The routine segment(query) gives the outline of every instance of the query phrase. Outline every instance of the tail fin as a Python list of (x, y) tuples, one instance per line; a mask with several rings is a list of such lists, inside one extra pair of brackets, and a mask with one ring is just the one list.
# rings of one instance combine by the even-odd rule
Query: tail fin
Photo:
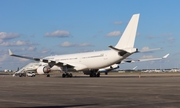
[(122, 49), (129, 48), (133, 48), (134, 46), (135, 39), (138, 23), (140, 14), (134, 14), (128, 24), (126, 28), (119, 41), (115, 47), (115, 48)]

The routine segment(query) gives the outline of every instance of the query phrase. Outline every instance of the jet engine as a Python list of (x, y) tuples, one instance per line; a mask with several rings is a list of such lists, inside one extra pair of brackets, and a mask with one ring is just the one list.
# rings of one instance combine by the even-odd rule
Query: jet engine
[(50, 67), (46, 66), (41, 66), (37, 68), (37, 72), (38, 74), (42, 74), (49, 73), (51, 71)]

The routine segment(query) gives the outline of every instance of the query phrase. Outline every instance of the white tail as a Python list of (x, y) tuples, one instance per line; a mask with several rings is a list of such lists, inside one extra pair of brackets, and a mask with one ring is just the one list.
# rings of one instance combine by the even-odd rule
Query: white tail
[(128, 24), (126, 28), (119, 41), (115, 47), (116, 48), (120, 49), (133, 48), (134, 46), (135, 39), (136, 35), (137, 28), (140, 14), (134, 14)]

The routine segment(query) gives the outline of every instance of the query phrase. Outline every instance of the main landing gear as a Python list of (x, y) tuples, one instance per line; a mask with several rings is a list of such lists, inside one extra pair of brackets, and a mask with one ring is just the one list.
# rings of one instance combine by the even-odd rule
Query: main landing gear
[(100, 77), (100, 73), (99, 72), (97, 73), (92, 73), (91, 72), (90, 77)]
[(62, 76), (62, 78), (69, 77), (71, 78), (73, 76), (72, 73), (63, 73)]
[(73, 76), (72, 73), (68, 73), (68, 71), (67, 66), (64, 66), (63, 69), (64, 73), (62, 74), (62, 78), (69, 77), (67, 78), (71, 78)]
[(97, 71), (99, 70), (91, 70), (90, 75), (90, 77), (100, 77), (100, 72)]

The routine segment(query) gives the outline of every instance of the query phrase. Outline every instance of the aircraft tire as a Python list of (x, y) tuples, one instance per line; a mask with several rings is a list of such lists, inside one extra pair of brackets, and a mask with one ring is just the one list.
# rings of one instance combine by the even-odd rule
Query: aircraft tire
[(62, 78), (65, 78), (66, 76), (67, 75), (63, 73), (62, 76)]
[(73, 76), (72, 73), (69, 73), (69, 77), (72, 77)]
[(100, 73), (98, 72), (96, 75), (96, 77), (100, 77)]
[(47, 74), (46, 77), (50, 77), (50, 74)]
[(90, 73), (90, 77), (93, 77), (93, 73)]

